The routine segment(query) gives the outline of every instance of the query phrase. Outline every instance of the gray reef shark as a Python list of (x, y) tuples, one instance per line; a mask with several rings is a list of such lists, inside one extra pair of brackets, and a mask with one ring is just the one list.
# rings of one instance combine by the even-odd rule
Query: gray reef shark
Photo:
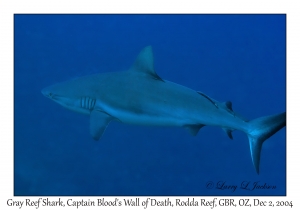
[(248, 136), (252, 160), (257, 173), (259, 173), (259, 169), (260, 155), (263, 142), (274, 134), (286, 125), (286, 112), (270, 116), (263, 117), (248, 121), (238, 115), (233, 111), (231, 102), (219, 102), (203, 93), (166, 80), (158, 76), (154, 69), (152, 47), (148, 46), (142, 50), (129, 70), (124, 71), (91, 75), (75, 79), (48, 87), (42, 90), (43, 95), (56, 102), (64, 107), (73, 111), (85, 114), (90, 115), (90, 132), (93, 138), (97, 140), (100, 139), (110, 121), (115, 120), (120, 122), (141, 125), (166, 126), (175, 126), (182, 127), (188, 130), (190, 134), (195, 136), (202, 127), (206, 125), (213, 126), (218, 126), (224, 129), (228, 136), (232, 139), (231, 131), (236, 130), (243, 131)]

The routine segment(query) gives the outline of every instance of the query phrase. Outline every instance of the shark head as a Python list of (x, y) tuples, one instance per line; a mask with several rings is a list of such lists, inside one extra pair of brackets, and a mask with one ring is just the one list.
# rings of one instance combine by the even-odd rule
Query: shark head
[[(53, 85), (45, 88), (41, 91), (44, 96), (54, 101), (67, 109), (84, 114), (90, 114), (96, 105), (102, 108), (106, 105), (118, 101), (118, 102), (122, 101), (120, 94), (120, 87), (129, 85), (128, 81), (140, 81), (143, 78), (147, 78), (152, 81), (163, 81), (156, 73), (154, 70), (153, 60), (152, 47), (148, 46), (141, 51), (137, 57), (134, 63), (128, 71), (118, 72), (103, 73), (86, 76)], [(129, 96), (124, 98), (126, 100), (131, 97)], [(131, 86), (135, 82), (131, 82)]]
[[(90, 112), (94, 107), (96, 103), (96, 99), (93, 98), (89, 96), (91, 85), (88, 85), (82, 86), (82, 81), (79, 81), (83, 79), (84, 78), (78, 78), (78, 79), (56, 84), (45, 88), (41, 91), (44, 96), (50, 99), (64, 107), (68, 109), (79, 113), (86, 114), (90, 114)], [(90, 83), (86, 83), (84, 84), (88, 84)]]

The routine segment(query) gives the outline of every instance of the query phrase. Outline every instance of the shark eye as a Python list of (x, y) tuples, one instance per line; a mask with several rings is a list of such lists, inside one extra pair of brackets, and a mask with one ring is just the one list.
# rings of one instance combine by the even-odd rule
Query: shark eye
[(53, 95), (51, 92), (47, 95), (50, 97), (54, 96)]

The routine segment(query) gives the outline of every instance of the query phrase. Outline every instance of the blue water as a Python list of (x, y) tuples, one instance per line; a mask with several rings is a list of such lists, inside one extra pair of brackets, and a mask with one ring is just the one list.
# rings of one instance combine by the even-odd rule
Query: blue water
[[(41, 95), (41, 89), (49, 85), (89, 74), (129, 69), (141, 49), (149, 44), (153, 46), (156, 73), (162, 78), (198, 90), (219, 101), (232, 101), (234, 110), (249, 119), (279, 113), (286, 110), (286, 15), (14, 15), (14, 22), (14, 145), (14, 195), (21, 195), (263, 195), (286, 195), (286, 128), (282, 129), (264, 143), (261, 156), (260, 175), (256, 174), (251, 160), (247, 136), (238, 130), (233, 133), (234, 140), (230, 140), (220, 128), (207, 126), (201, 129), (196, 137), (191, 136), (185, 129), (174, 127), (147, 127), (130, 125), (113, 122), (109, 125), (100, 141), (94, 141), (89, 133), (89, 117), (66, 109)], [(256, 182), (276, 188), (247, 190), (239, 188), (244, 181), (249, 182), (249, 188)], [(221, 182), (228, 186), (237, 186), (237, 190), (229, 189), (217, 189)], [(212, 189), (208, 189), (208, 183), (214, 183)]]

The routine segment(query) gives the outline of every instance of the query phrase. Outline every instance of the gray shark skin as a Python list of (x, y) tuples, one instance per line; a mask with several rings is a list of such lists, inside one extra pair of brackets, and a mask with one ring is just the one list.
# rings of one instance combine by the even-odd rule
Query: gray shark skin
[(191, 134), (195, 136), (204, 125), (218, 126), (224, 129), (228, 136), (232, 139), (231, 131), (236, 130), (243, 131), (248, 136), (252, 160), (257, 173), (259, 173), (259, 169), (260, 155), (263, 142), (274, 134), (286, 125), (286, 112), (279, 114), (260, 118), (248, 121), (239, 116), (233, 111), (231, 102), (219, 102), (202, 93), (163, 79), (156, 74), (153, 64), (153, 55), (151, 45), (143, 49), (137, 57), (135, 62), (129, 70), (124, 71), (91, 75), (53, 85), (42, 90), (43, 95), (56, 102), (64, 107), (73, 111), (85, 114), (90, 115), (90, 132), (93, 138), (97, 140), (100, 139), (110, 121), (114, 120), (126, 123), (141, 125), (168, 126), (173, 126), (184, 127)]

